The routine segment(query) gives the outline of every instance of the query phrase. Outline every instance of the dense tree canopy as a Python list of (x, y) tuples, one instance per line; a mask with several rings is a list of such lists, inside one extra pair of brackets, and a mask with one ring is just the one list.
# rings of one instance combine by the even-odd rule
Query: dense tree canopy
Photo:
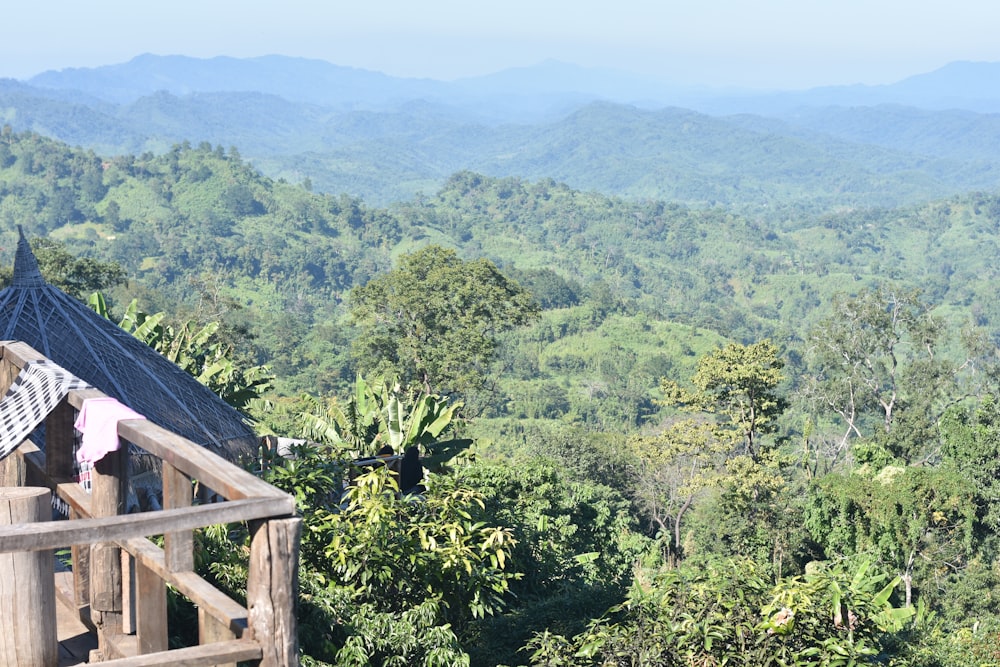
[(351, 294), (352, 314), (362, 331), (356, 341), (355, 356), (362, 370), (394, 375), (405, 382), (422, 384), (427, 390), (445, 394), (473, 392), (487, 387), (491, 381), (491, 363), (495, 360), (499, 333), (526, 323), (537, 315), (538, 309), (530, 294), (508, 279), (487, 259), (464, 261), (453, 251), (435, 245), (402, 257), (398, 268), (355, 289)]

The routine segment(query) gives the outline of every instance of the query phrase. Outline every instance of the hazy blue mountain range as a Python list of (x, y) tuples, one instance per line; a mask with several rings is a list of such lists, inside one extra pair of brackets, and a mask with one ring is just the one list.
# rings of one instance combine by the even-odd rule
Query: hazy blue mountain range
[(416, 191), (434, 192), (451, 173), (468, 168), (490, 175), (559, 179), (576, 188), (640, 198), (669, 198), (694, 204), (767, 205), (791, 199), (813, 203), (891, 206), (965, 191), (1000, 188), (1000, 115), (985, 112), (1000, 107), (1000, 63), (958, 63), (887, 86), (847, 86), (792, 92), (761, 93), (684, 89), (615, 71), (582, 68), (555, 61), (452, 82), (400, 78), (313, 60), (275, 56), (246, 59), (143, 55), (120, 65), (42, 73), (25, 82), (0, 79), (0, 122), (108, 154), (162, 152), (183, 141), (234, 146), (265, 173), (295, 182), (309, 179), (315, 189), (358, 196), (375, 203), (411, 198)]
[(929, 73), (918, 74), (889, 85), (868, 86), (862, 85), (821, 87), (800, 91), (738, 91), (676, 86), (650, 78), (609, 69), (587, 68), (554, 61), (449, 82), (388, 76), (379, 72), (340, 66), (318, 60), (273, 55), (243, 59), (220, 57), (208, 59), (144, 54), (122, 64), (44, 72), (31, 78), (27, 83), (41, 88), (80, 91), (115, 104), (127, 104), (161, 89), (179, 95), (200, 92), (261, 92), (280, 96), (289, 100), (345, 108), (385, 109), (407, 100), (420, 99), (456, 106), (473, 106), (476, 101), (497, 102), (506, 97), (506, 106), (519, 107), (530, 97), (538, 109), (599, 99), (642, 106), (682, 106), (706, 111), (767, 113), (799, 106), (844, 106), (898, 104), (930, 109), (964, 109), (983, 112), (1000, 111), (1000, 63), (955, 62)]

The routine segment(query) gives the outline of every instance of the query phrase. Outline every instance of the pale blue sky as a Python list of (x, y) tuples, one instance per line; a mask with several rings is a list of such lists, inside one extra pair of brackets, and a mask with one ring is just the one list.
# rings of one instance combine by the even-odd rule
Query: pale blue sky
[(989, 0), (428, 0), (249, 0), (233, 1), (193, 0), (13, 0), (0, 11), (5, 29), (0, 45), (0, 77), (26, 78), (45, 70), (120, 63), (142, 53), (245, 57), (272, 54), (307, 57), (399, 75), (451, 79), (536, 63), (551, 58), (586, 66), (622, 69), (670, 81), (721, 86), (800, 88), (829, 84), (888, 83), (959, 60), (1000, 61), (1000, 2)]

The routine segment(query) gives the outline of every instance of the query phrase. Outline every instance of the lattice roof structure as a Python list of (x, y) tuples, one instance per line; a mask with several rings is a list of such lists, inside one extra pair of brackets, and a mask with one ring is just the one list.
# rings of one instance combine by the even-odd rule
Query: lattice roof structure
[(151, 421), (213, 451), (231, 461), (256, 450), (258, 439), (241, 414), (206, 387), (158, 352), (80, 302), (45, 281), (29, 245), (22, 232), (18, 243), (11, 286), (0, 292), (0, 340), (21, 340), (74, 375), (147, 417)]

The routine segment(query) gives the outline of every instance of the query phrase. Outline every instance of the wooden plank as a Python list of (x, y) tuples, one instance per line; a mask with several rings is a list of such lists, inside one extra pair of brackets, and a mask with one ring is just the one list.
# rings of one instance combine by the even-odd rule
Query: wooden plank
[[(8, 389), (13, 385), (14, 380), (20, 371), (20, 367), (15, 365), (11, 360), (3, 356), (0, 360), (0, 395), (5, 394)], [(9, 342), (2, 342), (0, 345), (6, 346)]]
[[(193, 489), (191, 479), (172, 465), (164, 461), (162, 469), (163, 509), (181, 509), (191, 507), (193, 500)], [(168, 532), (164, 534), (164, 549), (167, 567), (173, 571), (194, 570), (194, 555), (193, 534), (191, 530), (184, 531)]]
[(272, 498), (237, 500), (176, 510), (164, 510), (101, 518), (95, 518), (4, 527), (0, 528), (0, 553), (16, 551), (30, 551), (59, 548), (71, 545), (123, 540), (138, 536), (162, 535), (166, 532), (191, 529), (223, 523), (232, 523), (270, 517), (283, 517), (289, 515), (295, 501), (289, 496)]
[(119, 435), (142, 448), (228, 499), (240, 499), (252, 497), (272, 497), (284, 493), (269, 484), (202, 447), (147, 420), (133, 420), (119, 422)]
[(296, 614), (298, 598), (298, 552), (301, 533), (301, 518), (258, 521), (251, 524), (251, 547), (247, 588), (248, 624), (253, 637), (260, 645), (263, 653), (259, 667), (286, 667), (298, 665), (298, 643), (296, 625)]
[(209, 667), (222, 663), (260, 660), (262, 653), (260, 646), (255, 642), (244, 639), (173, 650), (152, 654), (118, 659), (101, 662), (102, 667)]
[(162, 579), (141, 561), (137, 560), (135, 569), (136, 581), (136, 633), (138, 641), (138, 653), (143, 655), (166, 651), (169, 647), (168, 640), (167, 603), (166, 586)]
[[(217, 620), (203, 609), (199, 608), (198, 613), (199, 635), (199, 644), (203, 645), (210, 644), (217, 642), (229, 641), (236, 639), (232, 631)], [(238, 667), (236, 662), (215, 665), (215, 667)]]
[(124, 550), (120, 548), (123, 586), (122, 591), (122, 605), (123, 609), (122, 626), (122, 633), (128, 635), (133, 635), (136, 631), (136, 567), (133, 557)]
[(60, 499), (64, 500), (76, 514), (78, 518), (93, 518), (92, 499), (91, 494), (86, 491), (77, 481), (71, 482), (63, 482), (56, 484), (55, 491)]
[(44, 356), (25, 343), (20, 341), (6, 341), (2, 343), (3, 359), (8, 361), (19, 369), (23, 368), (26, 363), (33, 361), (47, 360)]
[(187, 571), (173, 572), (167, 569), (163, 550), (146, 538), (134, 538), (122, 542), (122, 546), (147, 568), (191, 600), (202, 611), (208, 614), (237, 638), (244, 636), (247, 626), (247, 609), (214, 587), (194, 572)]
[(55, 582), (57, 602), (57, 621), (59, 648), (59, 667), (65, 667), (86, 664), (90, 651), (97, 648), (96, 636), (81, 619), (81, 610), (74, 604), (72, 574), (68, 572), (58, 572), (55, 576)]

